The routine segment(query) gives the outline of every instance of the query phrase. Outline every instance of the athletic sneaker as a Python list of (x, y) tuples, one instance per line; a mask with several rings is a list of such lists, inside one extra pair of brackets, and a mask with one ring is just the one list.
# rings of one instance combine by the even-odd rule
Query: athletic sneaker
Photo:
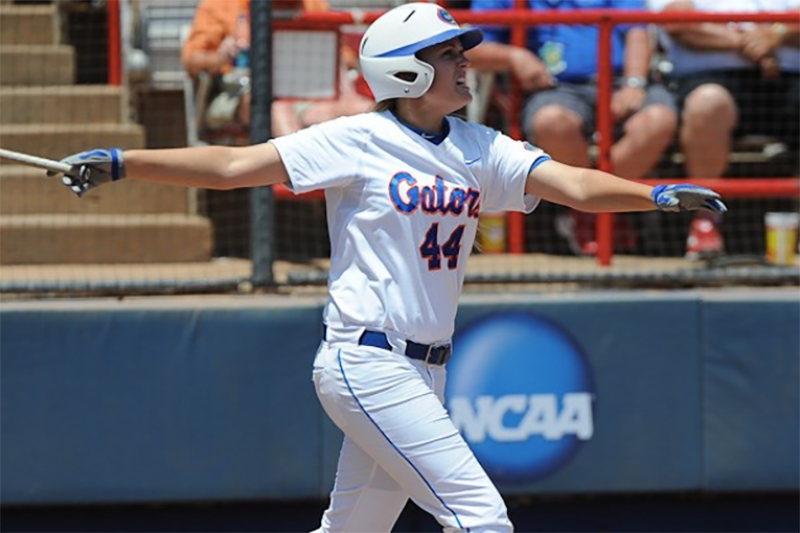
[[(555, 220), (555, 227), (557, 234), (566, 240), (571, 252), (577, 256), (596, 256), (598, 251), (598, 244), (596, 240), (596, 214), (579, 211), (571, 211), (557, 216)], [(636, 247), (637, 236), (626, 217), (617, 213), (614, 217), (614, 245), (615, 251), (626, 251)]]
[(692, 220), (686, 243), (686, 249), (685, 258), (693, 261), (708, 259), (720, 256), (724, 254), (724, 242), (719, 227), (720, 219), (713, 215), (704, 213), (696, 216)]

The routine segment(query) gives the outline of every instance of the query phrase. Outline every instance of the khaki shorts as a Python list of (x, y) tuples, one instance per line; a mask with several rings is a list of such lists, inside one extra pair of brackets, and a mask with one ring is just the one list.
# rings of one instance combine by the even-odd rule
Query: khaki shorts
[[(545, 106), (556, 105), (570, 110), (582, 118), (584, 131), (587, 138), (591, 138), (595, 132), (596, 127), (597, 93), (597, 85), (592, 82), (581, 84), (575, 83), (561, 82), (556, 87), (535, 93), (528, 101), (523, 111), (523, 129), (529, 141), (534, 142), (530, 128), (533, 118), (538, 111)], [(668, 107), (677, 113), (677, 109), (674, 97), (662, 84), (652, 84), (647, 87), (647, 93), (642, 108), (652, 105), (660, 105)], [(622, 131), (616, 131), (615, 135), (619, 136)], [(616, 87), (620, 84), (618, 80)]]

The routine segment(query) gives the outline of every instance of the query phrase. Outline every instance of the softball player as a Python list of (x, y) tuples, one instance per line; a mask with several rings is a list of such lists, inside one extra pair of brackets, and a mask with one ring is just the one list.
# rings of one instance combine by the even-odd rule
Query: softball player
[(513, 528), (500, 495), (450, 420), (442, 402), (457, 305), (467, 260), (475, 238), (479, 214), (484, 210), (532, 211), (541, 198), (586, 211), (726, 210), (714, 191), (689, 185), (648, 187), (594, 170), (571, 167), (551, 160), (542, 150), (488, 128), (448, 116), (472, 100), (465, 81), (468, 62), (463, 53), (481, 42), (481, 30), (460, 28), (447, 11), (434, 4), (412, 2), (387, 12), (367, 29), (360, 46), (360, 60), (364, 75), (378, 102), (375, 112), (338, 119), (259, 145), (247, 147), (208, 147), (168, 150), (94, 150), (66, 158), (73, 170), (62, 179), (79, 195), (100, 184), (126, 177), (196, 187), (223, 189), (285, 183), (297, 193), (324, 188), (332, 252), (328, 301), (324, 311), (325, 331), (313, 366), (313, 380), (323, 408), (345, 434), (329, 508), (324, 514), (318, 532), (389, 532), (409, 498), (436, 518), (446, 532), (511, 532)]

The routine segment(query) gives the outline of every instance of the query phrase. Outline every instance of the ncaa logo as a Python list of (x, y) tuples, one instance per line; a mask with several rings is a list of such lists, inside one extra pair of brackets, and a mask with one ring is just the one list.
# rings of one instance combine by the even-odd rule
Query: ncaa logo
[(446, 403), (452, 419), (489, 475), (495, 480), (510, 483), (523, 483), (533, 481), (557, 470), (573, 457), (583, 442), (591, 438), (594, 430), (593, 409), (595, 390), (591, 369), (581, 347), (557, 324), (532, 314), (523, 312), (503, 312), (481, 319), (461, 331), (454, 340), (456, 355), (448, 364)]

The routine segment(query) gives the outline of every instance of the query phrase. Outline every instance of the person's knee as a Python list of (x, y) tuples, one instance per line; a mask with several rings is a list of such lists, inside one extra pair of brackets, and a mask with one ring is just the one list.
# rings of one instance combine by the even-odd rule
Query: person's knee
[(625, 123), (625, 134), (635, 139), (639, 140), (643, 144), (655, 144), (661, 146), (665, 146), (669, 144), (675, 136), (678, 128), (678, 118), (676, 112), (668, 106), (660, 105), (651, 105), (638, 112)]
[(676, 111), (669, 107), (662, 105), (652, 105), (645, 109), (648, 119), (652, 126), (653, 130), (657, 136), (671, 138), (676, 134), (678, 126), (678, 117)]
[(692, 91), (685, 99), (682, 116), (684, 124), (689, 128), (705, 130), (711, 129), (716, 130), (732, 130), (735, 125), (737, 114), (736, 104), (731, 94), (722, 85), (712, 84), (705, 84)]
[(578, 115), (566, 108), (554, 105), (548, 105), (538, 110), (532, 118), (528, 129), (533, 141), (542, 146), (557, 143), (569, 143), (583, 137), (583, 124), (581, 119)]

